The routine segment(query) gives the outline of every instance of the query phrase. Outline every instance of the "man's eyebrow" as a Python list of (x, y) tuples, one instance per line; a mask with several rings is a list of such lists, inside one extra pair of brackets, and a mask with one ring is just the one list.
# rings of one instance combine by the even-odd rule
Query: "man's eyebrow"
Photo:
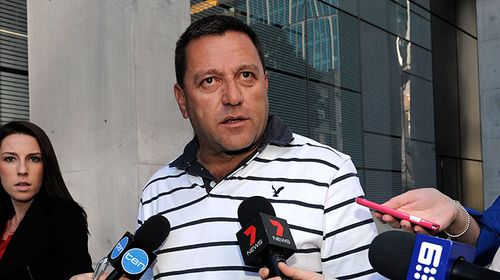
[[(193, 77), (194, 81), (197, 82), (206, 76), (212, 75), (216, 75), (220, 76), (224, 74), (223, 73), (213, 68), (209, 69), (200, 71), (195, 73)], [(239, 65), (236, 69), (236, 73), (237, 72), (244, 70), (249, 70), (253, 71), (260, 72), (260, 67), (256, 64), (241, 64), (243, 65)]]
[(255, 64), (242, 64), (244, 65), (240, 65), (237, 69), (237, 73), (238, 72), (242, 70), (249, 69), (247, 70), (259, 71), (259, 66)]
[(194, 74), (194, 81), (198, 81), (203, 77), (209, 75), (220, 75), (220, 72), (215, 69), (212, 68), (205, 71), (200, 71)]

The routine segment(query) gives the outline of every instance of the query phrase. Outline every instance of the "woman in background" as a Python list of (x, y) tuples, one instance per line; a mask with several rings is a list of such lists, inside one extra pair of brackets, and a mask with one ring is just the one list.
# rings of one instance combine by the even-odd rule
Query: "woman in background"
[(2, 233), (0, 243), (0, 279), (71, 279), (77, 279), (92, 272), (91, 259), (87, 249), (88, 235), (86, 216), (85, 212), (72, 198), (63, 180), (53, 148), (48, 137), (43, 130), (34, 124), (26, 121), (12, 121), (0, 127), (0, 177), (1, 181), (0, 196), (0, 229)]

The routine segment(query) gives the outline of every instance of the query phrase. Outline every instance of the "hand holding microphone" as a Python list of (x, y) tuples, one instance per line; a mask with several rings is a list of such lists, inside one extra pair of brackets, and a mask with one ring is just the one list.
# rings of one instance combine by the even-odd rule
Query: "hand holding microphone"
[(284, 262), (297, 250), (291, 234), (289, 226), (285, 220), (275, 217), (275, 212), (271, 204), (267, 199), (258, 196), (254, 196), (243, 201), (238, 208), (238, 218), (242, 228), (236, 235), (245, 264), (259, 267), (266, 266), (269, 270), (269, 277), (279, 276), (284, 280), (289, 278), (282, 273), (278, 267), (278, 262)]
[[(288, 277), (295, 280), (334, 280), (334, 278), (330, 278), (312, 271), (302, 269), (294, 268), (289, 266), (285, 263), (282, 262), (278, 264), (278, 268)], [(268, 278), (269, 274), (269, 269), (265, 268), (261, 268), (259, 271), (259, 275), (262, 279), (275, 280), (279, 280), (279, 277)]]
[(154, 215), (147, 220), (136, 231), (135, 236), (128, 232), (122, 237), (107, 256), (107, 257), (100, 261), (97, 267), (92, 279), (101, 279), (102, 273), (110, 263), (114, 269), (106, 278), (106, 280), (112, 280), (119, 279), (122, 275), (130, 279), (139, 279), (156, 258), (154, 251), (164, 242), (170, 231), (170, 224), (168, 220), (161, 215)]

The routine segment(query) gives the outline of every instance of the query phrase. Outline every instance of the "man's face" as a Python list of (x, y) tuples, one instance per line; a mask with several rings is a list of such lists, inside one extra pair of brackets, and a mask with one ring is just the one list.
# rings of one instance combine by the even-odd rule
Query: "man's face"
[(213, 155), (223, 152), (236, 151), (246, 148), (257, 142), (263, 134), (266, 125), (268, 113), (268, 77), (259, 58), (257, 50), (250, 39), (246, 34), (238, 32), (228, 32), (223, 35), (215, 35), (205, 36), (189, 42), (186, 49), (186, 69), (183, 88), (176, 84), (174, 88), (178, 104), (184, 118), (189, 118), (200, 144), (200, 151)]

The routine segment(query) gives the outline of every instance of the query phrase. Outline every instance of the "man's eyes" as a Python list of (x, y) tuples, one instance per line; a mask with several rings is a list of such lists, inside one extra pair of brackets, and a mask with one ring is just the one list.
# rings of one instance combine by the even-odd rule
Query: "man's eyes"
[(218, 80), (214, 77), (208, 77), (202, 80), (200, 85), (205, 88), (210, 88), (216, 85)]
[(245, 71), (241, 73), (241, 76), (246, 79), (254, 77), (253, 73), (249, 71)]
[(202, 81), (203, 83), (212, 84), (214, 80), (214, 78), (212, 77), (208, 77), (210, 78), (207, 78)]
[[(207, 77), (201, 80), (200, 85), (203, 87), (212, 87), (223, 82), (224, 81), (216, 77), (210, 76), (212, 77)], [(255, 74), (251, 71), (243, 71), (238, 74), (237, 79), (247, 82), (255, 79)]]

